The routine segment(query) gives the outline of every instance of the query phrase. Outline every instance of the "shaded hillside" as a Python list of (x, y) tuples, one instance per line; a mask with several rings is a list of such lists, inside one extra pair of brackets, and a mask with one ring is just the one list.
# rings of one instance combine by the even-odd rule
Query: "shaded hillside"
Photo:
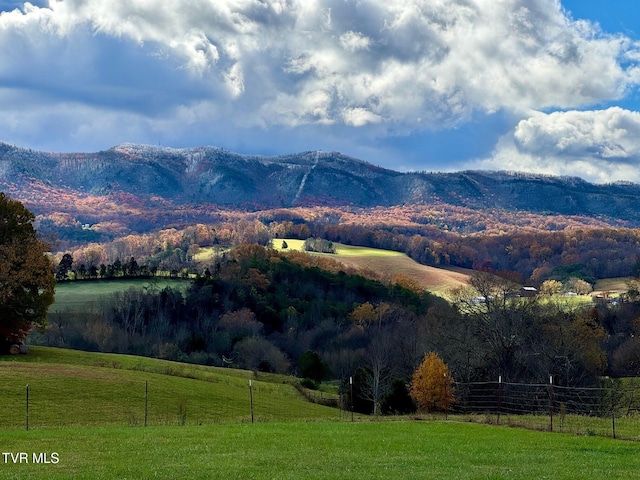
[(104, 195), (122, 192), (145, 198), (158, 196), (180, 203), (205, 203), (241, 207), (260, 207), (289, 206), (297, 204), (354, 204), (359, 205), (390, 204), (403, 197), (401, 189), (389, 189), (389, 179), (403, 175), (336, 153), (309, 152), (278, 157), (243, 156), (212, 147), (177, 149), (125, 144), (97, 153), (54, 154), (15, 148), (4, 144), (0, 150), (0, 186), (14, 186), (24, 189), (39, 184), (55, 188), (66, 188), (93, 195)]
[[(640, 185), (628, 183), (594, 185), (580, 179), (516, 173), (471, 171), (454, 173), (401, 173), (386, 169), (334, 152), (309, 152), (273, 157), (240, 155), (213, 147), (179, 149), (127, 144), (96, 153), (46, 153), (0, 144), (0, 190), (23, 202), (35, 213), (41, 215), (66, 214), (79, 223), (108, 223), (103, 229), (121, 233), (150, 230), (154, 227), (213, 221), (218, 209), (258, 210), (310, 206), (375, 208), (402, 205), (442, 205), (481, 213), (503, 211), (513, 215), (529, 214), (584, 217), (613, 226), (640, 227)], [(441, 223), (450, 225), (449, 218), (443, 218)], [(59, 216), (53, 221), (65, 223)]]

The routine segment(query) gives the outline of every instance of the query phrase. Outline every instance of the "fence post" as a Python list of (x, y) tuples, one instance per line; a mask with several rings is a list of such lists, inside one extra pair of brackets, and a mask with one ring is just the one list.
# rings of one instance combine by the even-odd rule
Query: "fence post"
[(498, 426), (500, 424), (501, 406), (502, 386), (502, 377), (503, 376), (499, 375), (498, 384), (498, 405), (497, 418), (497, 422)]
[(550, 421), (550, 425), (549, 429), (552, 433), (553, 429), (553, 377), (551, 374), (549, 377), (549, 403)]
[(251, 421), (251, 423), (254, 423), (254, 411), (253, 400), (252, 385), (252, 381), (253, 380), (249, 379), (249, 385), (250, 401)]
[(615, 386), (613, 378), (611, 378), (611, 409), (612, 431), (612, 436), (614, 440), (616, 438), (615, 421)]
[(29, 386), (27, 383), (26, 388), (26, 429), (28, 432), (29, 428)]
[(349, 379), (350, 387), (350, 394), (351, 420), (353, 423), (354, 419), (354, 408), (353, 389), (353, 378), (351, 375)]
[(448, 420), (448, 407), (449, 403), (448, 396), (447, 373), (445, 372), (443, 373), (444, 379), (444, 387), (445, 407), (445, 420)]
[(146, 380), (145, 383), (145, 402), (144, 421), (144, 427), (148, 426), (147, 425), (148, 415), (148, 380)]

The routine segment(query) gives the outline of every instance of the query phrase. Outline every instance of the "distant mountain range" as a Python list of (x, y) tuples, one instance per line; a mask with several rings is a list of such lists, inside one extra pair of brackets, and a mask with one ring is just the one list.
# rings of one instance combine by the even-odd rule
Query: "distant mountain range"
[(546, 214), (579, 215), (605, 219), (610, 223), (640, 227), (640, 185), (631, 183), (595, 185), (574, 177), (561, 177), (509, 172), (469, 171), (453, 173), (403, 173), (390, 170), (335, 152), (306, 152), (274, 157), (241, 155), (213, 147), (176, 149), (144, 145), (124, 144), (97, 153), (50, 153), (20, 148), (0, 142), (0, 189), (13, 196), (29, 198), (37, 210), (39, 192), (48, 190), (73, 195), (109, 196), (127, 194), (143, 201), (162, 199), (174, 205), (196, 206), (201, 204), (250, 209), (261, 209), (312, 205), (365, 207), (437, 202), (477, 209), (499, 209)]

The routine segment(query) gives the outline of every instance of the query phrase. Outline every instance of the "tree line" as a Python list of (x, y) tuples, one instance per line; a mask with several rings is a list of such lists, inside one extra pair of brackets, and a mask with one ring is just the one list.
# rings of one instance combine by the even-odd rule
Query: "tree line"
[[(136, 258), (140, 263), (166, 271), (180, 271), (194, 268), (193, 256), (203, 247), (230, 246), (246, 243), (266, 245), (287, 238), (306, 239), (306, 249), (320, 251), (334, 251), (334, 243), (340, 243), (400, 251), (422, 264), (433, 266), (454, 266), (478, 270), (514, 271), (519, 274), (523, 282), (538, 285), (549, 279), (564, 281), (573, 276), (593, 284), (597, 279), (634, 275), (640, 273), (640, 230), (605, 228), (573, 229), (551, 232), (515, 232), (497, 235), (461, 235), (440, 230), (432, 226), (390, 227), (331, 223), (336, 219), (323, 217), (314, 221), (292, 220), (273, 221), (245, 220), (232, 224), (197, 225), (183, 229), (169, 229), (143, 235), (131, 235), (103, 244), (90, 243), (68, 251), (73, 256), (76, 266), (85, 265), (89, 276), (95, 276), (95, 270), (89, 270), (124, 259)], [(56, 256), (59, 263), (62, 252)]]

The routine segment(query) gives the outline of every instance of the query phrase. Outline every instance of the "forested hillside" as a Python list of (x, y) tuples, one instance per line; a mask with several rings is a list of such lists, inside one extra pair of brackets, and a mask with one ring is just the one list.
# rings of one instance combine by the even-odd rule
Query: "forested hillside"
[(336, 152), (306, 152), (276, 157), (246, 156), (211, 147), (175, 149), (141, 145), (125, 144), (100, 152), (65, 154), (46, 153), (0, 144), (0, 189), (22, 202), (41, 218), (44, 226), (62, 238), (73, 241), (103, 240), (129, 233), (142, 233), (164, 226), (183, 227), (197, 222), (210, 223), (232, 216), (234, 211), (256, 212), (281, 208), (322, 207), (335, 210), (331, 215), (348, 215), (355, 209), (365, 215), (393, 216), (398, 207), (414, 223), (432, 225), (439, 229), (464, 233), (504, 231), (514, 227), (558, 230), (570, 225), (627, 227), (640, 227), (640, 186), (628, 183), (594, 185), (575, 178), (555, 177), (507, 172), (485, 172), (473, 171), (450, 173), (416, 172), (394, 172)]
[(292, 220), (283, 220), (283, 210), (276, 213), (243, 214), (235, 213), (235, 220), (209, 224), (198, 224), (182, 229), (165, 229), (141, 235), (127, 235), (105, 243), (90, 242), (69, 248), (66, 242), (58, 243), (57, 262), (61, 260), (63, 253), (68, 253), (73, 257), (74, 269), (84, 272), (99, 271), (102, 265), (128, 261), (132, 258), (154, 270), (197, 273), (203, 270), (198, 253), (206, 249), (220, 251), (226, 247), (248, 243), (267, 245), (282, 238), (323, 238), (329, 241), (404, 252), (419, 263), (440, 267), (453, 266), (479, 270), (512, 271), (519, 275), (522, 283), (539, 284), (547, 279), (565, 280), (573, 275), (591, 283), (600, 278), (636, 275), (640, 270), (640, 229), (580, 227), (548, 232), (537, 230), (530, 231), (513, 229), (509, 232), (473, 235), (441, 230), (431, 225), (400, 224), (396, 216), (396, 225), (385, 225), (382, 218), (360, 217), (352, 213), (343, 216), (317, 215), (311, 209), (302, 216), (284, 210)]
[(79, 312), (53, 312), (47, 331), (33, 340), (50, 345), (113, 352), (129, 353), (214, 365), (231, 365), (254, 370), (297, 374), (314, 383), (333, 378), (343, 380), (356, 374), (358, 394), (366, 411), (375, 403), (381, 405), (396, 379), (395, 390), (406, 383), (426, 351), (437, 351), (444, 357), (457, 381), (483, 381), (501, 376), (507, 381), (544, 383), (551, 372), (560, 385), (589, 385), (602, 375), (640, 374), (637, 337), (640, 331), (635, 319), (640, 312), (640, 305), (633, 300), (612, 311), (609, 306), (573, 307), (559, 297), (541, 296), (526, 298), (517, 295), (521, 286), (507, 277), (479, 271), (472, 278), (469, 287), (452, 291), (451, 304), (405, 283), (383, 283), (345, 272), (341, 263), (296, 252), (283, 253), (256, 245), (241, 245), (222, 254), (184, 291), (174, 289), (134, 288), (105, 297), (98, 307)]

